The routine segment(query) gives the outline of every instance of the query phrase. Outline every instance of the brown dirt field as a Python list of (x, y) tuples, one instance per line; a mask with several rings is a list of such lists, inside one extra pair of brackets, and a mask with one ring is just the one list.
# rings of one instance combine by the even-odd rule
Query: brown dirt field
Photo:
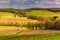
[(29, 29), (26, 28), (0, 28), (0, 34), (5, 35), (10, 35), (15, 34), (19, 31), (24, 31)]
[[(60, 33), (60, 30), (29, 30), (26, 28), (0, 28), (0, 34), (9, 35), (15, 34), (18, 32), (23, 31), (23, 32), (16, 34), (18, 35), (25, 35), (38, 34), (51, 34), (56, 33)], [(28, 30), (28, 31), (27, 32), (27, 30)]]
[(34, 31), (25, 32), (19, 33), (22, 35), (26, 35), (37, 34), (49, 34), (60, 33), (60, 31), (58, 30), (32, 30)]
[(5, 18), (7, 19), (1, 18), (0, 20), (0, 24), (8, 24), (8, 23), (12, 24), (10, 23), (14, 24), (18, 23), (19, 24), (25, 24), (29, 22), (34, 23), (38, 22), (39, 21), (35, 20), (24, 18)]

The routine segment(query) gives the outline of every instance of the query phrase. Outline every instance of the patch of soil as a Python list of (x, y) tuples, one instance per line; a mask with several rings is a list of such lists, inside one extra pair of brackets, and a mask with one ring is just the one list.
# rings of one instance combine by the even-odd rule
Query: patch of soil
[(15, 34), (19, 31), (29, 30), (26, 28), (0, 28), (0, 34), (8, 35)]
[(32, 31), (26, 32), (22, 32), (21, 35), (26, 35), (37, 34), (51, 34), (56, 33), (60, 33), (60, 31), (58, 30), (34, 30)]
[[(60, 33), (60, 30), (30, 30), (26, 28), (0, 28), (0, 34), (8, 35), (15, 34), (18, 32), (21, 32), (22, 33), (18, 33), (18, 35), (25, 35), (38, 34), (47, 34), (56, 33)], [(29, 30), (27, 31), (24, 30)], [(22, 31), (24, 32), (22, 32), (20, 31)]]

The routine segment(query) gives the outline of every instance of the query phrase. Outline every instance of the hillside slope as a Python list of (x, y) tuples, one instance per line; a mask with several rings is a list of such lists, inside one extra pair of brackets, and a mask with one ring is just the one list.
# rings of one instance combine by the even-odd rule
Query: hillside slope
[(44, 10), (32, 10), (31, 12), (27, 12), (26, 16), (27, 14), (27, 16), (32, 15), (42, 16), (46, 16), (47, 14), (47, 16), (52, 15), (54, 15), (54, 13), (50, 11)]

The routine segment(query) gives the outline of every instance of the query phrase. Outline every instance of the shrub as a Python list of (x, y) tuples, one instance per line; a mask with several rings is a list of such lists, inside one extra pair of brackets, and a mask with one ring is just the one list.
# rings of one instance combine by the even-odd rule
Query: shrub
[(35, 19), (36, 21), (37, 16), (31, 15), (27, 17), (29, 18), (27, 19)]
[(38, 25), (39, 31), (41, 29), (45, 29), (45, 27), (44, 23), (37, 23)]
[(28, 15), (28, 19), (32, 19), (42, 21), (45, 19), (41, 16), (30, 15), (29, 17)]
[(54, 25), (54, 29), (60, 30), (60, 21), (56, 21)]
[(37, 20), (42, 21), (46, 20), (43, 18), (45, 17), (40, 16), (39, 17), (38, 15)]
[(49, 20), (45, 22), (45, 28), (48, 29), (54, 29), (54, 22), (50, 20)]
[(40, 23), (35, 23), (35, 27), (36, 31), (38, 28), (40, 30), (41, 29), (45, 29), (44, 23), (42, 23), (38, 22)]
[(43, 23), (33, 23), (27, 22), (29, 23), (25, 26), (28, 28), (33, 30), (37, 29), (36, 30), (40, 29), (38, 30), (43, 29), (45, 28)]
[(59, 17), (56, 16), (54, 16), (53, 19), (55, 20)]
[(29, 22), (24, 26), (27, 27), (29, 29), (35, 30), (34, 29), (34, 24)]
[[(21, 16), (26, 17), (26, 11), (25, 10), (21, 10), (19, 11), (20, 15), (23, 15)], [(19, 14), (18, 13), (18, 15), (19, 15)]]

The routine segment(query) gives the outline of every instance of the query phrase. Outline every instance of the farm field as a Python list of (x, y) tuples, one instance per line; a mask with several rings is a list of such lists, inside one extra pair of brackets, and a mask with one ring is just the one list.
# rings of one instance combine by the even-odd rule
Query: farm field
[(0, 18), (6, 18), (13, 17), (14, 14), (7, 12), (0, 12)]
[(50, 11), (44, 10), (34, 10), (30, 12), (27, 12), (26, 16), (27, 14), (27, 16), (32, 15), (40, 16), (45, 17), (49, 17), (58, 16), (57, 20), (59, 20), (60, 18), (60, 13), (56, 12), (56, 13)]
[[(44, 10), (32, 10), (31, 12), (27, 12), (26, 15), (26, 16), (33, 15), (45, 17), (49, 17), (58, 16), (58, 20), (60, 18), (60, 14), (56, 12), (56, 13), (50, 11)], [(7, 12), (0, 12), (0, 18), (6, 18), (4, 19), (9, 18), (15, 18), (14, 15), (14, 14)], [(20, 18), (18, 19), (22, 18), (23, 19), (28, 17), (16, 17), (16, 18)], [(4, 14), (4, 15), (3, 16), (3, 14)]]
[[(42, 30), (44, 29), (40, 30), (31, 30), (29, 29), (24, 25), (28, 24), (28, 27), (30, 27), (30, 25), (27, 23), (30, 22), (32, 23), (31, 25), (33, 27), (32, 24), (36, 23), (40, 21), (37, 20), (31, 19), (28, 19), (28, 16), (33, 15), (38, 16), (42, 16), (44, 18), (56, 16), (59, 17), (55, 20), (60, 20), (60, 14), (58, 12), (58, 14), (50, 11), (44, 10), (34, 10), (30, 12), (28, 12), (26, 13), (26, 17), (17, 17), (19, 16), (14, 17), (14, 14), (6, 12), (0, 12), (0, 40), (60, 40), (60, 30)], [(4, 15), (3, 16), (3, 14), (4, 14)], [(53, 20), (53, 22), (54, 22), (54, 21)], [(42, 21), (42, 23), (43, 23), (43, 22)], [(22, 25), (23, 25), (23, 26), (22, 27)]]
[(0, 40), (60, 40), (60, 0), (0, 0)]
[[(60, 31), (58, 30), (36, 30), (30, 31), (32, 30), (27, 30), (24, 28), (20, 28), (22, 29), (18, 28), (0, 28), (0, 40), (60, 40)], [(17, 29), (19, 29), (19, 30), (18, 32)]]

